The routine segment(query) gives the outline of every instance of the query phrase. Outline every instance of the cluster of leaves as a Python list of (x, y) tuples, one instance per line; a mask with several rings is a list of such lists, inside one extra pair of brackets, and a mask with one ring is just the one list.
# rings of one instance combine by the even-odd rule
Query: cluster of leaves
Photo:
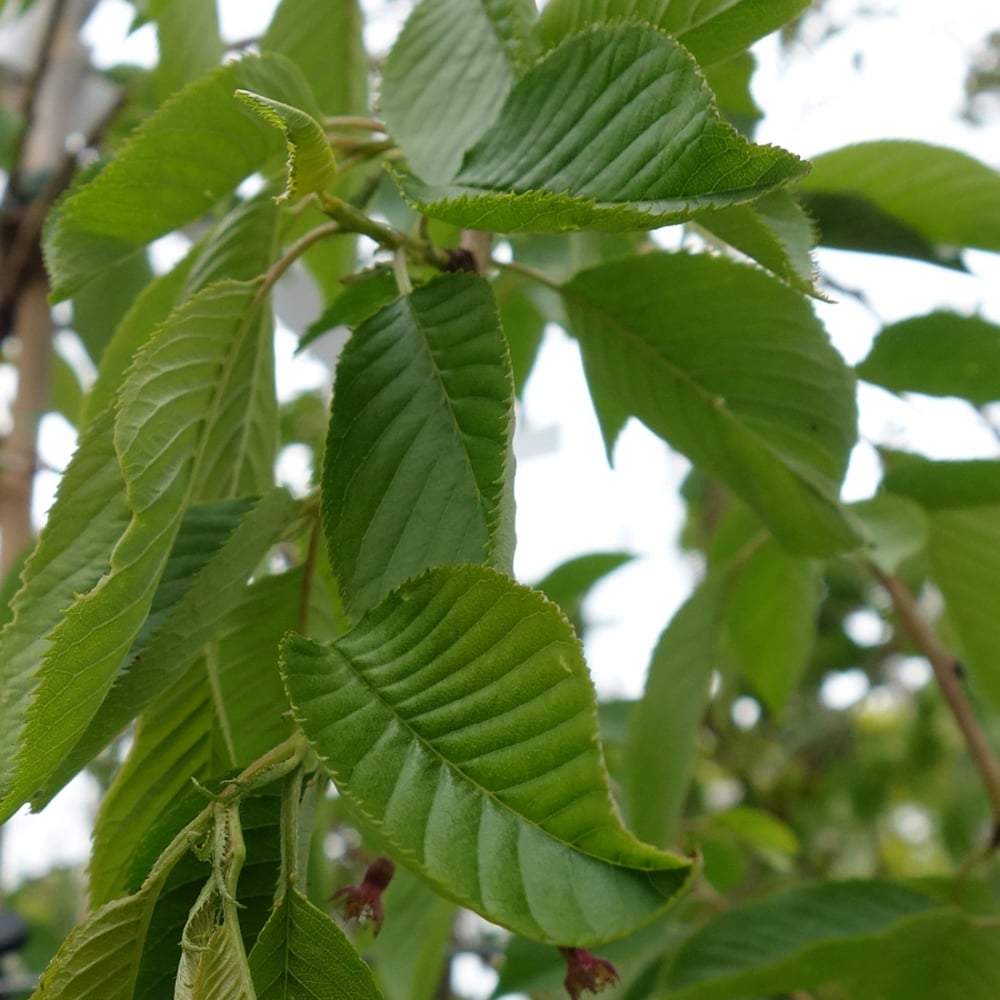
[[(993, 585), (1000, 576), (1000, 479), (996, 462), (939, 463), (889, 452), (879, 495), (847, 508), (838, 495), (856, 435), (856, 380), (984, 404), (998, 399), (997, 328), (979, 318), (937, 313), (885, 328), (856, 372), (834, 350), (812, 308), (815, 242), (960, 268), (960, 248), (1000, 251), (1000, 175), (964, 155), (915, 143), (876, 142), (833, 151), (812, 163), (748, 139), (750, 43), (802, 12), (804, 0), (552, 0), (538, 16), (531, 0), (423, 0), (414, 10), (380, 72), (380, 121), (369, 119), (360, 6), (283, 0), (255, 53), (224, 64), (213, 4), (179, 0), (141, 5), (160, 31), (161, 63), (127, 115), (152, 93), (159, 106), (56, 206), (44, 242), (54, 300), (66, 300), (99, 375), (72, 415), (81, 438), (0, 639), (0, 817), (46, 802), (134, 723), (134, 739), (101, 804), (90, 867), (90, 912), (43, 973), (38, 998), (433, 997), (461, 906), (511, 931), (498, 992), (609, 986), (619, 973), (627, 996), (702, 1000), (817, 988), (832, 997), (995, 997), (1000, 989), (996, 905), (989, 884), (975, 882), (957, 906), (950, 882), (901, 886), (879, 862), (852, 879), (818, 848), (837, 806), (824, 781), (831, 720), (814, 697), (818, 678), (865, 655), (842, 632), (848, 613), (877, 605), (877, 574), (937, 589), (985, 714), (1000, 708)], [(691, 461), (689, 541), (706, 554), (706, 576), (664, 631), (639, 702), (598, 707), (572, 618), (587, 580), (616, 561), (571, 567), (534, 590), (513, 580), (513, 411), (548, 321), (576, 338), (608, 450), (633, 416)], [(326, 300), (305, 340), (339, 324), (353, 331), (336, 367), (329, 426), (319, 441), (307, 406), (280, 411), (275, 395), (270, 292), (300, 260)], [(388, 894), (385, 929), (366, 962), (324, 909), (323, 841), (332, 825), (404, 866)], [(277, 450), (299, 436), (315, 448), (317, 487), (301, 499), (274, 485)], [(153, 240), (186, 227), (196, 241), (170, 272), (152, 275), (144, 251)], [(739, 735), (719, 707), (746, 690), (764, 702), (769, 730)], [(457, 247), (465, 230), (508, 237), (511, 263), (478, 262)], [(878, 815), (893, 789), (865, 770), (848, 813)], [(680, 223), (716, 250), (664, 252), (649, 231)], [(749, 795), (740, 808), (712, 810), (710, 790), (720, 777), (739, 778)], [(971, 846), (983, 809), (956, 820), (955, 854)], [(358, 270), (359, 233), (393, 256)], [(867, 654), (873, 675), (906, 645), (900, 638)], [(378, 911), (361, 886), (347, 895), (356, 913)], [(240, 197), (248, 176), (264, 178), (260, 195)], [(604, 944), (618, 971), (585, 949)], [(767, 741), (788, 751), (768, 764)], [(728, 696), (709, 698), (716, 673)]]

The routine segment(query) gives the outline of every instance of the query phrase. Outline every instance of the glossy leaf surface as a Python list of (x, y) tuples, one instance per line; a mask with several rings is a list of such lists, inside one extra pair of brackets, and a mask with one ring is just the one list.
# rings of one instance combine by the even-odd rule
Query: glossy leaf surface
[(857, 535), (836, 499), (857, 429), (852, 377), (804, 298), (761, 272), (721, 258), (652, 253), (578, 273), (563, 289), (573, 334), (581, 342), (588, 378), (711, 476), (717, 477), (752, 507), (784, 546), (798, 553), (820, 555), (856, 545)]
[(488, 283), (469, 274), (437, 279), (385, 307), (360, 326), (344, 350), (338, 365), (323, 477), (323, 519), (334, 567), (349, 609), (359, 614), (377, 602), (387, 591), (431, 565), (490, 561), (506, 569), (511, 553), (503, 524), (512, 501), (504, 484), (511, 458), (513, 392), (505, 343)]
[(642, 844), (624, 829), (611, 799), (597, 735), (594, 695), (577, 640), (559, 612), (539, 595), (486, 568), (468, 567), (433, 570), (392, 593), (340, 641), (325, 647), (294, 635), (283, 644), (283, 673), (295, 714), (343, 793), (374, 821), (400, 858), (444, 894), (503, 925), (552, 943), (588, 944), (619, 937), (656, 918), (685, 885), (690, 863)]
[(801, 160), (775, 147), (753, 146), (718, 116), (710, 93), (690, 56), (672, 39), (653, 28), (629, 23), (596, 27), (569, 38), (528, 71), (511, 91), (497, 121), (468, 153), (453, 181), (435, 188), (412, 174), (400, 178), (404, 193), (420, 211), (464, 227), (492, 231), (557, 231), (582, 228), (612, 230), (645, 229), (691, 219), (702, 211), (750, 201), (802, 175), (807, 168)]

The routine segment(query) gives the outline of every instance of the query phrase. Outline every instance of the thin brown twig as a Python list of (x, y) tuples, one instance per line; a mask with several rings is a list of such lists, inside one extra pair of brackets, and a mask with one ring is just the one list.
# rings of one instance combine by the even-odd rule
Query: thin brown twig
[(987, 852), (1000, 845), (1000, 762), (976, 716), (961, 680), (962, 669), (959, 661), (944, 645), (920, 612), (913, 596), (903, 581), (873, 565), (872, 571), (889, 594), (898, 617), (917, 649), (931, 664), (939, 688), (964, 739), (970, 756), (981, 776), (992, 811), (992, 828), (986, 848)]

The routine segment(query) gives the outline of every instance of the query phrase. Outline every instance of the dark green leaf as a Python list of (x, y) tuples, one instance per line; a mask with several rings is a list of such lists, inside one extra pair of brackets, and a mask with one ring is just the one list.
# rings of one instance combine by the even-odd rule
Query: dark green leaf
[(758, 39), (784, 25), (808, 6), (808, 0), (658, 0), (550, 0), (539, 21), (539, 33), (546, 47), (552, 47), (568, 35), (593, 23), (632, 19), (651, 24), (676, 37), (701, 64), (708, 65), (737, 55)]
[(489, 561), (506, 568), (510, 558), (503, 527), (512, 503), (503, 479), (511, 466), (512, 390), (507, 353), (489, 284), (470, 274), (437, 279), (393, 303), (363, 323), (346, 346), (338, 364), (323, 478), (323, 519), (334, 567), (348, 608), (359, 614), (377, 602), (386, 592), (427, 567), (452, 563)]
[(885, 470), (882, 486), (888, 492), (911, 498), (928, 510), (970, 508), (1000, 505), (1000, 461), (987, 459), (933, 461), (918, 455), (881, 449), (880, 453)]
[(869, 354), (855, 369), (859, 377), (895, 392), (918, 392), (935, 396), (954, 396), (966, 399), (978, 406), (1000, 399), (1000, 327), (978, 317), (945, 312), (935, 312), (924, 316), (910, 318), (883, 328), (876, 338)]
[(451, 180), (462, 161), (462, 156), (496, 119), (521, 64), (522, 40), (533, 13), (533, 3), (521, 0), (424, 0), (412, 13), (385, 63), (381, 99), (386, 121), (417, 175), (431, 183), (445, 183)]
[(398, 286), (393, 275), (388, 273), (378, 273), (346, 285), (341, 293), (316, 321), (310, 325), (300, 340), (300, 349), (335, 327), (343, 325), (353, 329), (399, 296)]
[(675, 615), (660, 638), (652, 656), (643, 697), (633, 710), (626, 755), (628, 816), (639, 837), (652, 843), (667, 844), (674, 840), (677, 820), (686, 796), (702, 715), (707, 701), (711, 674), (716, 664), (731, 576), (724, 571), (709, 575)]
[(815, 158), (812, 172), (801, 183), (801, 190), (809, 196), (845, 195), (860, 198), (903, 226), (915, 232), (938, 252), (950, 247), (972, 247), (1000, 252), (1000, 174), (964, 153), (919, 142), (893, 140), (863, 143), (838, 149)]
[(364, 18), (358, 0), (340, 0), (335, 4), (321, 4), (311, 0), (282, 0), (260, 44), (262, 52), (279, 52), (296, 64), (313, 89), (319, 108), (328, 115), (362, 115), (367, 109), (368, 58), (363, 44), (362, 31)]
[(712, 476), (722, 481), (751, 506), (785, 547), (802, 554), (822, 555), (858, 544), (856, 530), (836, 499), (857, 429), (853, 377), (803, 297), (761, 272), (722, 258), (652, 253), (581, 272), (563, 288), (573, 334), (580, 340), (589, 380), (598, 379), (615, 400)]
[(635, 556), (620, 552), (586, 554), (566, 561), (549, 572), (535, 587), (561, 608), (578, 632), (582, 632), (580, 625), (583, 602), (588, 593), (597, 582), (632, 560)]
[(370, 970), (338, 927), (293, 887), (289, 887), (265, 926), (250, 956), (250, 967), (258, 1000), (382, 1000)]
[(935, 904), (930, 898), (888, 882), (845, 881), (799, 886), (727, 911), (698, 930), (681, 947), (666, 976), (669, 1000), (737, 1000), (762, 994), (784, 993), (847, 977), (856, 963), (879, 954), (883, 937), (896, 922), (931, 909)]
[(202, 215), (276, 151), (277, 135), (239, 106), (232, 94), (238, 87), (266, 94), (318, 115), (307, 85), (293, 65), (278, 55), (247, 58), (219, 69), (177, 94), (140, 126), (115, 157), (93, 179), (74, 188), (49, 219), (45, 240), (45, 254), (55, 300), (62, 299), (151, 241)]
[(610, 230), (643, 229), (689, 220), (702, 211), (748, 202), (802, 175), (808, 166), (779, 148), (751, 145), (720, 117), (696, 64), (677, 42), (650, 27), (623, 23), (593, 28), (566, 40), (537, 64), (513, 87), (498, 119), (465, 158), (453, 182), (436, 187), (405, 173), (400, 182), (406, 195), (420, 211), (465, 227), (493, 231), (557, 231), (582, 228)]
[(623, 828), (612, 801), (597, 736), (594, 694), (578, 643), (562, 615), (541, 596), (484, 567), (435, 569), (392, 593), (343, 638), (326, 647), (293, 635), (282, 645), (283, 672), (295, 714), (344, 795), (376, 824), (397, 855), (443, 894), (516, 931), (555, 943), (584, 945), (609, 940), (637, 929), (662, 913), (689, 878), (690, 862), (640, 843)]

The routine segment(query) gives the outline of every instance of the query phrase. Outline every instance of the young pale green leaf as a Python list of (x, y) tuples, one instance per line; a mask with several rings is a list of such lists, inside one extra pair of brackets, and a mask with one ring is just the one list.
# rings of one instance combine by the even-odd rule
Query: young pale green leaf
[(23, 585), (11, 602), (13, 618), (0, 634), (0, 789), (8, 786), (26, 715), (49, 644), (49, 636), (77, 595), (92, 590), (107, 571), (109, 554), (129, 523), (130, 514), (126, 500), (125, 487), (113, 445), (113, 412), (108, 408), (83, 431), (78, 448), (59, 484), (56, 499), (36, 548), (22, 571)]
[(620, 937), (649, 922), (668, 907), (691, 875), (691, 862), (641, 843), (625, 830), (611, 798), (597, 732), (594, 694), (576, 637), (558, 610), (540, 595), (483, 566), (435, 569), (393, 592), (342, 639), (325, 647), (293, 634), (282, 646), (282, 669), (294, 713), (340, 789), (380, 829), (398, 856), (443, 894), (520, 933), (553, 943), (585, 945)]
[(846, 881), (799, 886), (729, 910), (705, 925), (684, 942), (669, 968), (664, 985), (670, 989), (662, 995), (670, 1000), (740, 1000), (744, 997), (782, 993), (848, 977), (853, 965), (879, 954), (886, 933), (896, 922), (933, 909), (933, 899), (893, 883), (872, 881)]
[(238, 88), (269, 94), (315, 115), (319, 113), (305, 83), (295, 66), (279, 55), (248, 58), (221, 68), (181, 91), (140, 126), (115, 157), (92, 179), (76, 186), (51, 215), (43, 243), (55, 301), (63, 299), (149, 242), (204, 214), (276, 151), (272, 130), (241, 108), (231, 95)]
[(42, 975), (31, 1000), (135, 1000), (135, 982), (146, 941), (150, 917), (160, 894), (162, 882), (145, 886), (136, 894), (111, 901), (98, 909), (68, 937)]
[[(934, 255), (945, 254), (944, 259), (954, 261), (947, 248), (970, 247), (1000, 252), (1000, 173), (964, 153), (918, 142), (893, 140), (863, 143), (838, 149), (815, 158), (812, 171), (799, 187), (806, 196), (808, 207), (816, 197), (846, 196), (857, 199), (919, 237)], [(860, 218), (855, 239), (836, 243), (864, 249), (871, 221)], [(821, 212), (819, 218), (821, 231), (829, 229)]]
[[(206, 562), (194, 568), (182, 565), (179, 578), (162, 611), (157, 607), (164, 581), (154, 598), (150, 620), (157, 619), (154, 630), (145, 643), (140, 639), (129, 664), (118, 674), (104, 701), (80, 738), (40, 793), (33, 798), (33, 806), (40, 809), (68, 780), (127, 727), (128, 723), (183, 676), (234, 609), (246, 602), (246, 583), (296, 514), (297, 506), (285, 490), (279, 487), (260, 499), (242, 520), (237, 521), (228, 537), (220, 538), (214, 551), (205, 547), (199, 534), (195, 534)], [(189, 517), (185, 521), (163, 576), (167, 580)], [(294, 624), (294, 615), (287, 616), (286, 625)]]
[(510, 502), (504, 480), (513, 464), (511, 449), (513, 392), (505, 343), (488, 282), (466, 274), (439, 278), (380, 310), (357, 329), (338, 363), (323, 475), (323, 520), (332, 559), (347, 608), (359, 615), (394, 587), (432, 565), (487, 561), (507, 569), (511, 553), (503, 550), (501, 527)]
[(435, 186), (409, 173), (399, 177), (404, 194), (421, 212), (465, 227), (493, 231), (558, 231), (583, 228), (618, 230), (651, 228), (690, 219), (704, 211), (747, 202), (802, 176), (808, 165), (780, 148), (752, 145), (721, 119), (696, 64), (677, 42), (651, 27), (630, 23), (598, 25), (565, 41), (525, 74), (511, 91), (498, 119), (466, 156), (458, 173), (450, 183)]
[(903, 562), (922, 551), (927, 543), (929, 528), (926, 514), (917, 503), (908, 498), (881, 491), (875, 497), (851, 505), (851, 511), (863, 524), (872, 543), (867, 552), (867, 557), (885, 573), (895, 574)]
[(677, 820), (686, 797), (703, 712), (708, 696), (711, 674), (716, 665), (727, 600), (732, 581), (730, 574), (724, 571), (710, 574), (674, 616), (654, 649), (643, 696), (633, 711), (626, 747), (627, 803), (630, 821), (637, 834), (649, 843), (668, 844), (673, 840)]
[(364, 18), (359, 0), (340, 0), (335, 4), (318, 4), (313, 0), (281, 0), (260, 43), (261, 51), (280, 53), (295, 63), (311, 86), (320, 110), (331, 115), (363, 115), (367, 109), (367, 84), (369, 65), (362, 35)]
[(25, 687), (23, 698), (30, 696), (22, 728), (14, 731), (21, 745), (0, 810), (6, 816), (41, 788), (86, 730), (101, 704), (148, 613), (186, 507), (198, 501), (253, 492), (252, 482), (262, 451), (257, 422), (244, 419), (247, 407), (253, 410), (258, 397), (274, 391), (269, 326), (261, 320), (258, 283), (227, 282), (214, 285), (176, 310), (137, 359), (119, 398), (115, 430), (115, 448), (126, 483), (132, 519), (111, 553), (109, 570), (74, 601), (53, 632), (34, 688)]
[[(250, 968), (258, 1000), (378, 1000), (382, 1000), (370, 969), (334, 922), (292, 887), (288, 887), (261, 933), (250, 955)], [(411, 926), (410, 936), (420, 937)]]
[(772, 540), (768, 540), (748, 558), (733, 592), (727, 620), (731, 650), (745, 677), (764, 702), (776, 715), (781, 713), (807, 665), (815, 637), (817, 616), (821, 592), (821, 566), (816, 561), (794, 557)]
[(856, 529), (836, 499), (857, 429), (853, 378), (804, 298), (761, 271), (722, 258), (699, 255), (651, 253), (580, 272), (562, 288), (573, 334), (581, 343), (588, 377), (708, 474), (724, 482), (756, 512), (783, 545), (799, 554), (824, 555), (859, 544)]
[(758, 262), (778, 277), (800, 291), (814, 296), (816, 271), (811, 251), (816, 241), (814, 225), (795, 199), (787, 191), (775, 191), (759, 199), (752, 205), (733, 206), (699, 216), (696, 224)]
[(966, 399), (978, 406), (1000, 400), (1000, 327), (978, 317), (945, 312), (935, 312), (928, 315), (910, 318), (883, 328), (876, 338), (869, 354), (855, 369), (859, 377), (895, 392), (917, 392), (935, 396), (954, 396)]
[(638, 20), (655, 26), (677, 38), (701, 64), (706, 66), (734, 56), (745, 50), (755, 41), (787, 23), (808, 6), (807, 0), (695, 0), (550, 0), (538, 21), (538, 33), (547, 49), (553, 47), (569, 35), (591, 24), (626, 19)]
[(235, 96), (271, 125), (281, 130), (285, 137), (287, 153), (287, 185), (284, 191), (276, 200), (280, 202), (296, 200), (307, 195), (324, 191), (331, 183), (337, 172), (337, 165), (329, 143), (320, 124), (304, 111), (281, 102), (243, 89), (237, 89)]
[(522, 41), (527, 36), (534, 5), (526, 0), (424, 0), (409, 17), (385, 64), (381, 92), (382, 110), (393, 136), (404, 150), (415, 173), (432, 184), (450, 182), (462, 161), (462, 156), (495, 120), (523, 62)]

